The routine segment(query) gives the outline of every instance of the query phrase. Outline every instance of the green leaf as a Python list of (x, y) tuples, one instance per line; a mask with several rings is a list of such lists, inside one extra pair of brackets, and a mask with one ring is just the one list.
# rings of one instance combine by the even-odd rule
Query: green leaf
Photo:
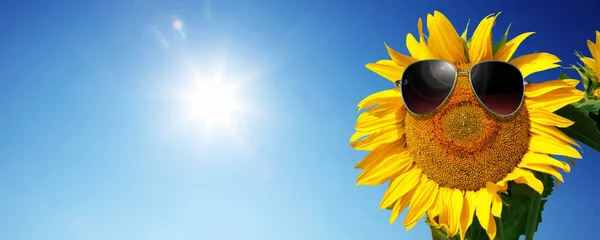
[(473, 221), (471, 225), (467, 231), (466, 238), (466, 240), (490, 240), (488, 236), (486, 231), (481, 226), (476, 215), (473, 217)]
[(573, 125), (567, 128), (557, 128), (568, 136), (600, 152), (600, 132), (597, 123), (585, 113), (581, 110), (572, 105), (568, 105), (556, 111), (555, 113), (561, 116), (571, 120), (575, 122)]
[(581, 103), (576, 104), (576, 107), (582, 110), (584, 110), (592, 113), (596, 115), (598, 115), (600, 110), (600, 100), (590, 98), (586, 100)]
[(544, 186), (544, 190), (542, 193), (542, 198), (546, 198), (551, 195), (554, 189), (555, 185), (555, 181), (553, 177), (547, 174), (538, 172), (535, 172), (535, 176), (542, 181), (542, 182)]
[(525, 184), (517, 184), (513, 182), (509, 182), (509, 187), (508, 194), (505, 194), (505, 202), (509, 205), (503, 207), (502, 214), (502, 219), (504, 230), (504, 240), (518, 240), (520, 236), (525, 234), (528, 214), (532, 199), (530, 195), (533, 190)]
[(495, 55), (498, 50), (505, 45), (507, 41), (507, 36), (511, 25), (510, 23), (506, 30), (504, 35), (503, 36), (497, 43), (493, 45), (493, 54)]
[(589, 116), (596, 124), (596, 126), (600, 126), (600, 115), (598, 114), (589, 114)]
[[(501, 240), (519, 240), (520, 236), (526, 234), (528, 219), (533, 201), (535, 197), (540, 197), (540, 195), (527, 185), (525, 184), (517, 184), (513, 182), (509, 182), (509, 186), (507, 194), (502, 194), (502, 199), (509, 205), (503, 207), (502, 215), (501, 219), (504, 230), (504, 238)], [(537, 231), (537, 226), (542, 222), (541, 213), (543, 211), (543, 207), (546, 201), (545, 198), (551, 194), (554, 187), (554, 179), (547, 174), (540, 173), (536, 173), (536, 177), (541, 180), (544, 185), (544, 190), (541, 197), (540, 207), (537, 212), (538, 216), (535, 228)]]

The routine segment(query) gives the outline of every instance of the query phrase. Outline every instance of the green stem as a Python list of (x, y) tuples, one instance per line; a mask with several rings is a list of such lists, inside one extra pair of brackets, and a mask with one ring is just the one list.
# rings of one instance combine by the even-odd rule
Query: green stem
[(533, 240), (534, 235), (537, 227), (538, 222), (538, 218), (540, 213), (541, 195), (534, 191), (532, 191), (532, 197), (533, 199), (531, 204), (531, 208), (529, 209), (529, 213), (527, 222), (525, 240)]

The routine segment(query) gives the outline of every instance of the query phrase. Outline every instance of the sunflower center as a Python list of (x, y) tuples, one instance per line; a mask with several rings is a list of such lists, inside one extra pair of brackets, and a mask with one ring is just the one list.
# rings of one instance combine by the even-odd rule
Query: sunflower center
[[(407, 113), (405, 120), (406, 141), (407, 147), (417, 166), (430, 178), (443, 187), (474, 191), (485, 187), (487, 182), (497, 182), (501, 180), (517, 166), (528, 149), (529, 143), (529, 121), (526, 108), (522, 108), (513, 116), (506, 118), (497, 117), (490, 113), (478, 102), (471, 89), (468, 77), (459, 76), (454, 91), (444, 105), (429, 116), (415, 116)], [(467, 71), (470, 66), (465, 64), (456, 66), (461, 71)]]
[(481, 108), (468, 102), (462, 102), (453, 105), (453, 107), (445, 109), (439, 116), (432, 119), (435, 125), (437, 125), (436, 134), (445, 145), (452, 146), (455, 148), (460, 148), (467, 152), (473, 152), (483, 146), (481, 142), (488, 139), (493, 132), (491, 128), (487, 128), (485, 127), (495, 124), (486, 117), (486, 112)]

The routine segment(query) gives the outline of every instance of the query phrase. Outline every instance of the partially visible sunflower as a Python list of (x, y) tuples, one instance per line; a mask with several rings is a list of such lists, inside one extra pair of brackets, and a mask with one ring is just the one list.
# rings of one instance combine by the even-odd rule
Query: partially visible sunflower
[[(367, 109), (359, 115), (355, 128), (357, 132), (350, 138), (352, 148), (371, 152), (354, 167), (362, 170), (357, 180), (357, 185), (375, 186), (390, 181), (379, 207), (391, 210), (390, 225), (405, 208), (410, 206), (404, 221), (407, 230), (412, 228), (426, 213), (435, 226), (444, 228), (449, 235), (459, 234), (462, 240), (475, 215), (492, 240), (496, 234), (496, 218), (500, 218), (503, 206), (500, 194), (507, 190), (509, 181), (527, 185), (542, 194), (544, 184), (534, 176), (534, 171), (550, 174), (563, 182), (559, 169), (569, 173), (570, 167), (567, 163), (551, 158), (551, 154), (581, 159), (580, 154), (573, 146), (578, 144), (557, 129), (571, 126), (573, 122), (554, 113), (563, 106), (576, 102), (583, 98), (583, 92), (574, 89), (579, 81), (570, 79), (556, 80), (526, 86), (524, 103), (517, 113), (508, 119), (492, 116), (478, 102), (471, 89), (468, 77), (460, 75), (448, 101), (432, 116), (425, 117), (411, 115), (404, 106), (398, 89), (385, 90), (368, 96), (358, 104), (359, 110)], [(459, 71), (468, 71), (471, 65), (486, 60), (497, 60), (509, 62), (520, 69), (525, 78), (534, 73), (558, 67), (559, 59), (550, 53), (534, 53), (512, 59), (517, 48), (525, 38), (534, 33), (528, 32), (517, 36), (495, 51), (492, 45), (492, 27), (498, 15), (489, 15), (480, 22), (469, 41), (466, 30), (460, 37), (452, 24), (442, 13), (436, 11), (427, 16), (428, 37), (423, 33), (422, 20), (418, 20), (419, 41), (411, 33), (406, 36), (406, 43), (410, 56), (402, 55), (385, 44), (391, 59), (367, 64), (367, 68), (393, 82), (401, 78), (404, 68), (416, 61), (426, 59), (441, 59), (454, 64)]]
[[(590, 40), (586, 41), (590, 52), (592, 56), (592, 58), (584, 57), (580, 57), (580, 59), (585, 65), (587, 67), (593, 71), (592, 73), (595, 77), (597, 81), (600, 81), (600, 32), (596, 30), (596, 43), (594, 43)], [(600, 88), (599, 88), (595, 91), (594, 95), (600, 98)]]

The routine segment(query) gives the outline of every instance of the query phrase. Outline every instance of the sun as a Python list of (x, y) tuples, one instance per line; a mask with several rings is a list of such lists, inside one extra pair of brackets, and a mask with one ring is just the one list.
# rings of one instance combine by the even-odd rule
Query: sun
[(193, 87), (182, 92), (182, 98), (186, 104), (187, 114), (189, 119), (203, 121), (207, 127), (213, 127), (217, 125), (230, 126), (234, 119), (236, 112), (242, 108), (236, 94), (237, 86), (225, 83), (217, 79), (213, 80), (197, 79)]
[[(359, 111), (364, 110), (358, 117), (355, 127), (356, 131), (349, 140), (353, 149), (371, 152), (354, 167), (362, 170), (357, 180), (357, 185), (372, 186), (389, 183), (379, 207), (391, 210), (390, 224), (394, 222), (403, 210), (409, 207), (404, 222), (407, 229), (413, 228), (424, 215), (438, 228), (444, 228), (449, 235), (460, 235), (460, 239), (465, 239), (465, 234), (476, 218), (491, 240), (496, 236), (496, 218), (501, 218), (503, 206), (501, 195), (506, 193), (509, 182), (527, 185), (541, 194), (544, 189), (543, 183), (533, 174), (539, 172), (553, 176), (560, 181), (564, 181), (560, 171), (569, 172), (571, 167), (566, 163), (555, 159), (550, 155), (581, 158), (577, 143), (557, 129), (568, 127), (574, 123), (553, 112), (584, 97), (584, 93), (575, 88), (579, 81), (571, 79), (555, 80), (538, 83), (531, 83), (526, 86), (523, 106), (514, 115), (507, 119), (490, 116), (474, 96), (468, 77), (463, 75), (458, 77), (455, 88), (444, 105), (429, 116), (412, 115), (403, 104), (401, 93), (398, 89), (391, 89), (372, 94), (358, 104)], [(442, 13), (436, 11), (427, 16), (428, 37), (423, 33), (422, 20), (418, 20), (419, 41), (411, 33), (406, 36), (406, 43), (410, 56), (404, 55), (385, 45), (391, 59), (367, 64), (367, 68), (393, 82), (399, 79), (407, 66), (416, 61), (428, 59), (441, 59), (451, 63), (461, 72), (468, 71), (473, 64), (489, 60), (509, 62), (520, 70), (523, 77), (557, 67), (560, 60), (554, 55), (541, 52), (514, 57), (517, 47), (533, 32), (523, 33), (496, 49), (492, 43), (491, 34), (497, 15), (489, 15), (479, 23), (471, 38), (467, 40), (467, 30), (460, 36), (451, 23)]]

